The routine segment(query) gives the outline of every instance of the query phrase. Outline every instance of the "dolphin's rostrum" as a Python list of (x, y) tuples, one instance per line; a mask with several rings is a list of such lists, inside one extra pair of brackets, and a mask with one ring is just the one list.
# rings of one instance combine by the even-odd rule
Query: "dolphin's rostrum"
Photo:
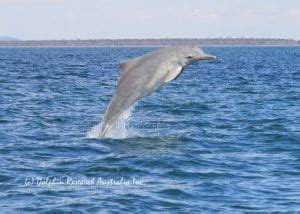
[(206, 54), (197, 46), (185, 45), (180, 46), (169, 46), (139, 57), (126, 61), (120, 63), (120, 67), (121, 71), (119, 83), (115, 92), (105, 113), (102, 123), (100, 138), (105, 138), (113, 125), (117, 122), (119, 117), (128, 109), (135, 104), (135, 102), (150, 94), (159, 88), (165, 83), (173, 80), (177, 78), (188, 64), (201, 60), (215, 59), (217, 57)]

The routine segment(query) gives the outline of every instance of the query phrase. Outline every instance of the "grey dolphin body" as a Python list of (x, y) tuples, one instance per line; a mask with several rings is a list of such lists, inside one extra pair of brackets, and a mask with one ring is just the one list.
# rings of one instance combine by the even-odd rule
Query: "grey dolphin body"
[(169, 46), (139, 57), (120, 63), (120, 67), (121, 71), (119, 83), (115, 92), (105, 113), (102, 123), (100, 138), (105, 138), (111, 127), (117, 122), (119, 117), (137, 101), (150, 94), (159, 88), (165, 83), (173, 80), (177, 78), (185, 67), (186, 66), (191, 63), (201, 60), (215, 59), (217, 57), (206, 54), (197, 46), (184, 45), (182, 46)]

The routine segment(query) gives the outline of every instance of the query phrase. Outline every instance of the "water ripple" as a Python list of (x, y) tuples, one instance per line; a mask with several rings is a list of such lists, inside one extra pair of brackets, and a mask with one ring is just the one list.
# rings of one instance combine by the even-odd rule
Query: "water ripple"
[(299, 63), (300, 49), (296, 47), (281, 47), (227, 48), (206, 48), (206, 52), (219, 56), (217, 61), (196, 63), (188, 67), (179, 78), (140, 102), (132, 115), (129, 128), (132, 133), (129, 138), (101, 140), (85, 138), (88, 130), (103, 118), (105, 109), (118, 82), (119, 70), (118, 61), (148, 53), (154, 48), (78, 48), (0, 49), (0, 133), (1, 137), (0, 148), (0, 207), (3, 212), (83, 212), (232, 212), (266, 212), (299, 211), (300, 165), (300, 130)]

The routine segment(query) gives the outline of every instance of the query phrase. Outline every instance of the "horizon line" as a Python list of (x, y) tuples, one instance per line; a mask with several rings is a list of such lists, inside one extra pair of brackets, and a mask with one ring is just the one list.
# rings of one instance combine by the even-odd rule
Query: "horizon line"
[[(300, 41), (300, 39), (287, 38), (273, 37), (207, 37), (199, 38), (193, 37), (195, 38), (174, 37), (173, 38), (167, 37), (163, 37), (159, 38), (72, 38), (66, 39), (68, 38), (54, 39), (20, 39), (16, 38), (16, 40), (10, 40), (13, 41), (70, 41), (96, 40), (205, 40), (224, 39), (243, 39), (248, 40), (246, 39), (265, 40), (287, 40)], [(4, 40), (0, 40), (1, 41), (6, 41)]]

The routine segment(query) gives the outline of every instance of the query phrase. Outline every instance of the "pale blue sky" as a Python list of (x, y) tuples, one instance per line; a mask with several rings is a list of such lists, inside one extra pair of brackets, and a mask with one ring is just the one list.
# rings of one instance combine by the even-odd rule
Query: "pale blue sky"
[(72, 39), (80, 37), (82, 39), (119, 38), (195, 38), (218, 37), (263, 37), (300, 39), (300, 0), (117, 0), (0, 0), (0, 35), (9, 35), (24, 39)]

